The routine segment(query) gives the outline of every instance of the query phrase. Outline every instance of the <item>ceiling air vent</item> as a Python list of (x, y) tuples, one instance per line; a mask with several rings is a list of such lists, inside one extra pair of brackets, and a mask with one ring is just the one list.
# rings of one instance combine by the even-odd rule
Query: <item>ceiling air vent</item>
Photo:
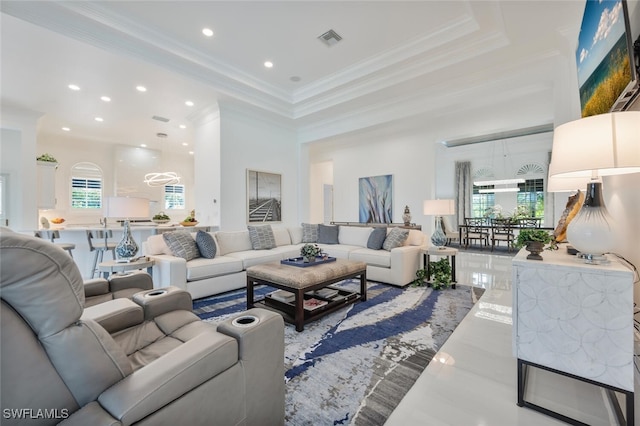
[(163, 117), (155, 115), (151, 118), (154, 120), (160, 121), (165, 123), (170, 121), (170, 119)]
[(341, 36), (337, 34), (334, 30), (329, 30), (323, 34), (318, 37), (318, 39), (328, 46), (330, 47), (338, 43), (342, 38)]

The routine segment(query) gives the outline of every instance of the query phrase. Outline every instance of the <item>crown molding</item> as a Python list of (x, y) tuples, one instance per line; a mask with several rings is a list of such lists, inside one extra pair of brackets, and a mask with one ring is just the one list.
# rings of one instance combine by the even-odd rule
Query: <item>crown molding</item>
[(116, 14), (93, 2), (34, 2), (2, 1), (0, 5), (2, 12), (50, 30), (117, 54), (122, 54), (157, 65), (213, 86), (220, 93), (235, 97), (261, 108), (269, 110), (286, 117), (292, 117), (291, 100), (287, 93), (250, 76), (232, 67), (203, 56), (190, 47), (177, 42), (152, 28), (144, 27), (123, 16)]

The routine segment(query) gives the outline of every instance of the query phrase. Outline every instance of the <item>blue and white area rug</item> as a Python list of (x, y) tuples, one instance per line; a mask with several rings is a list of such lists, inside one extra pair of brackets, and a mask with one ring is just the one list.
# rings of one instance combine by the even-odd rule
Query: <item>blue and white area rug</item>
[[(368, 425), (383, 424), (437, 351), (472, 307), (483, 291), (459, 284), (456, 289), (436, 291), (423, 287), (399, 288), (382, 284), (368, 283), (368, 301), (353, 304), (306, 325), (303, 332), (296, 332), (294, 326), (286, 324), (285, 332), (286, 425)], [(194, 312), (204, 320), (219, 322), (234, 314), (245, 310), (245, 290), (239, 290), (221, 295), (194, 301)], [(357, 292), (360, 284), (353, 279), (337, 285)], [(261, 295), (275, 290), (267, 287), (261, 287), (256, 292)]]

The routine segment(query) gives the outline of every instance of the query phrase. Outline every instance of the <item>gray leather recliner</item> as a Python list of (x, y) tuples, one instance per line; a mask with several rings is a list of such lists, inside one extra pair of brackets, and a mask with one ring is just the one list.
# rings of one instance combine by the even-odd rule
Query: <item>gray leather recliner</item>
[(127, 425), (133, 424), (158, 425), (188, 424), (193, 425), (280, 425), (284, 423), (284, 324), (280, 315), (261, 309), (252, 309), (217, 326), (200, 321), (190, 310), (190, 297), (181, 290), (162, 291), (152, 290), (138, 294), (126, 303), (140, 302), (141, 321), (136, 325), (109, 333), (94, 320), (83, 317), (84, 297), (83, 280), (72, 258), (47, 241), (3, 230), (0, 234), (0, 295), (2, 424)]
[(102, 278), (93, 278), (84, 281), (85, 307), (89, 307), (101, 303), (115, 299), (122, 298), (132, 298), (134, 294), (144, 290), (149, 290), (153, 288), (153, 282), (151, 276), (146, 273), (132, 273), (123, 275), (117, 274), (111, 275), (108, 279)]

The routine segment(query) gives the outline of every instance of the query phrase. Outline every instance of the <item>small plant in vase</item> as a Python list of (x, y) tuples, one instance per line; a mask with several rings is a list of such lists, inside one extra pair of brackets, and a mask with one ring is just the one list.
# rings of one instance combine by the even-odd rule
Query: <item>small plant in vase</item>
[(301, 249), (300, 253), (305, 263), (315, 262), (317, 256), (319, 256), (322, 252), (322, 251), (317, 244), (305, 244)]
[(530, 253), (526, 258), (530, 260), (544, 260), (540, 254), (544, 249), (544, 246), (550, 243), (553, 239), (551, 234), (545, 230), (539, 229), (524, 229), (520, 230), (516, 239), (515, 246), (519, 248), (525, 247)]

